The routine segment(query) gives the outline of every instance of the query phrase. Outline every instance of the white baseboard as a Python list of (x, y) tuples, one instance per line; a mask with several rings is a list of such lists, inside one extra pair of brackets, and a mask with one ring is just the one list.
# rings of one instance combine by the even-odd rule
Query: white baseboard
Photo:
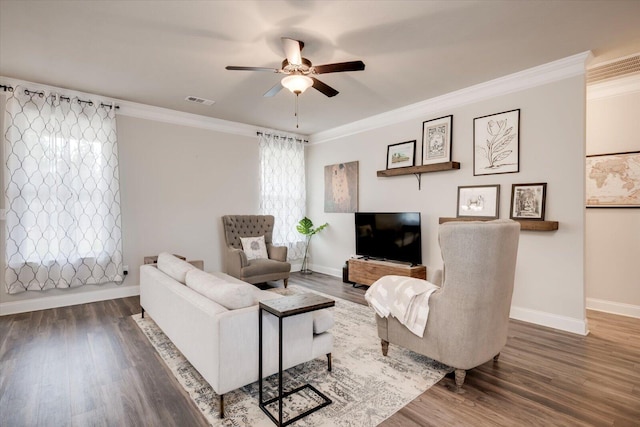
[(637, 318), (640, 318), (640, 306), (623, 303), (615, 302), (592, 298), (587, 298), (586, 303), (587, 309), (605, 312), (613, 314)]
[(317, 265), (311, 264), (311, 270), (314, 271), (332, 276), (339, 278), (342, 278), (342, 269), (331, 268)]
[(510, 318), (547, 327), (581, 335), (588, 335), (588, 327), (586, 318), (584, 319), (578, 319), (521, 307), (511, 306)]
[(87, 292), (79, 292), (68, 295), (59, 295), (36, 298), (0, 303), (0, 316), (22, 313), (87, 303), (139, 295), (141, 289), (137, 286), (124, 286)]

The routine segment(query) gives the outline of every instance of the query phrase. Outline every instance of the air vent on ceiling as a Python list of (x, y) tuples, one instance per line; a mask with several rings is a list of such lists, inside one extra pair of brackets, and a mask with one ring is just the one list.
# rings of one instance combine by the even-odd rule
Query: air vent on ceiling
[(587, 70), (587, 84), (594, 83), (609, 79), (640, 72), (640, 54), (634, 54), (634, 55), (593, 67)]
[(184, 99), (187, 101), (195, 103), (209, 106), (214, 104), (216, 102), (215, 101), (202, 98), (193, 96), (189, 96)]

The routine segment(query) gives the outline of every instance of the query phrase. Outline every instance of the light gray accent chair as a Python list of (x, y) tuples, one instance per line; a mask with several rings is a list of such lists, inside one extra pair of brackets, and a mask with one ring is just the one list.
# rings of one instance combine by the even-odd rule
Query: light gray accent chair
[(378, 334), (381, 340), (383, 354), (387, 356), (389, 343), (401, 346), (454, 368), (456, 389), (460, 393), (467, 371), (491, 360), (497, 361), (500, 351), (506, 345), (520, 229), (520, 224), (512, 220), (496, 220), (487, 222), (450, 222), (439, 225), (439, 240), (444, 266), (443, 270), (435, 272), (431, 277), (432, 282), (439, 281), (440, 289), (431, 294), (429, 301), (429, 316), (424, 335), (421, 339), (392, 317), (382, 318), (376, 315)]
[[(224, 215), (222, 219), (227, 250), (226, 257), (226, 273), (248, 283), (255, 284), (271, 281), (283, 280), (286, 289), (292, 265), (287, 260), (287, 246), (274, 246), (272, 240), (275, 218), (271, 215)], [(264, 235), (269, 259), (258, 259), (248, 260), (242, 248), (241, 237), (258, 237)]]

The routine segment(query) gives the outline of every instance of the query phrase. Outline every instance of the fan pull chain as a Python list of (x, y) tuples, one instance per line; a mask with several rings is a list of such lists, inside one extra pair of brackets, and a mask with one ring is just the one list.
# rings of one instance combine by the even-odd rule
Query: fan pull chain
[(299, 109), (298, 99), (299, 97), (299, 93), (296, 93), (295, 102), (295, 110), (294, 114), (296, 118), (296, 128), (299, 128), (299, 113), (298, 115)]

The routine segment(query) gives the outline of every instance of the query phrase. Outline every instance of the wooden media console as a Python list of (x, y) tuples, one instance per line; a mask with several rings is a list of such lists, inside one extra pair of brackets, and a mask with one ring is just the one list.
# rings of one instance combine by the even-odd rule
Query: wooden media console
[(414, 266), (386, 261), (382, 261), (366, 259), (350, 259), (348, 262), (349, 269), (348, 280), (355, 283), (368, 286), (372, 284), (381, 277), (387, 275), (394, 275), (412, 277), (426, 280), (426, 266), (422, 265)]

